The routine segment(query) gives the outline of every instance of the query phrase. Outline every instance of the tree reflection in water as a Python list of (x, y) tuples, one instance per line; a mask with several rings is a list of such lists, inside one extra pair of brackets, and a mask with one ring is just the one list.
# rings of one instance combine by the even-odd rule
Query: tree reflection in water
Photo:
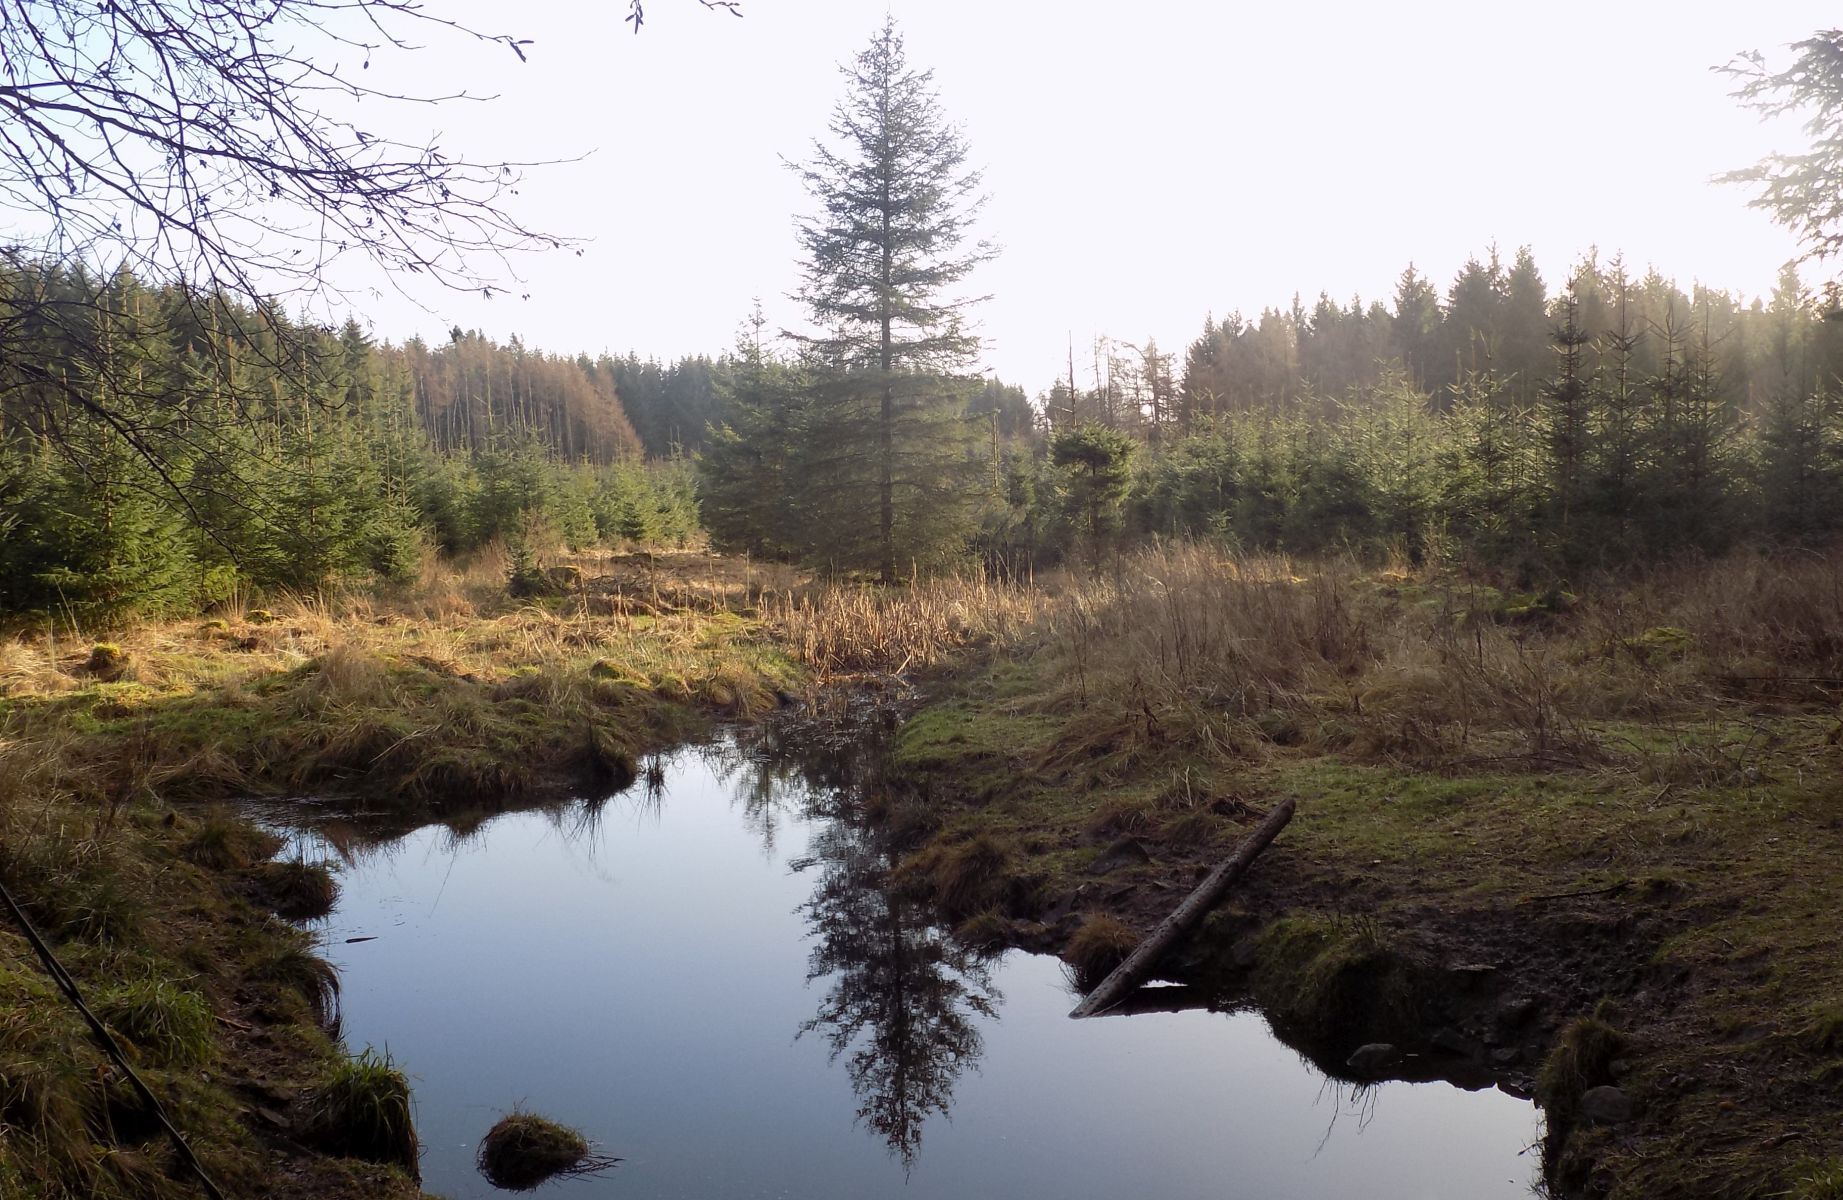
[(793, 870), (816, 872), (815, 893), (801, 908), (814, 943), (809, 955), (808, 982), (828, 982), (819, 1010), (799, 1031), (824, 1036), (835, 1060), (843, 1058), (858, 1101), (857, 1119), (882, 1138), (907, 1169), (915, 1161), (928, 1117), (949, 1114), (956, 1080), (983, 1052), (976, 1017), (995, 1018), (1001, 996), (992, 984), (989, 961), (931, 925), (927, 907), (902, 895), (892, 878), (901, 854), (890, 809), (900, 805), (884, 793), (879, 781), (884, 729), (847, 726), (795, 729), (769, 722), (707, 751), (708, 761), (729, 784), (750, 825), (771, 851), (783, 816), (796, 807), (816, 830), (808, 854), (793, 861)]
[(908, 1168), (919, 1150), (924, 1123), (931, 1114), (948, 1115), (957, 1078), (982, 1054), (982, 1040), (974, 1017), (994, 1017), (1001, 997), (992, 984), (987, 963), (930, 925), (919, 905), (902, 897), (890, 882), (896, 857), (881, 830), (840, 814), (827, 821), (815, 837), (811, 855), (794, 866), (818, 871), (815, 893), (803, 908), (816, 942), (809, 956), (808, 982), (826, 979), (830, 984), (816, 1016), (803, 1026), (801, 1033), (821, 1033), (828, 1040), (835, 1060), (842, 1056), (859, 1102), (857, 1119), (883, 1138)]

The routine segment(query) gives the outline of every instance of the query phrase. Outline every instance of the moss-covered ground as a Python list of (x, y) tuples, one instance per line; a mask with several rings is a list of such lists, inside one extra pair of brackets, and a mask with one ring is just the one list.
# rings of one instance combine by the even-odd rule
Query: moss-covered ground
[[(1117, 924), (1143, 933), (1276, 801), (1295, 797), (1298, 816), (1169, 972), (1257, 1001), (1283, 1033), (1334, 1072), (1364, 1042), (1396, 1042), (1420, 1052), (1401, 1071), (1495, 1081), (1543, 1102), (1550, 1126), (1545, 1164), (1558, 1195), (1826, 1196), (1843, 1158), (1843, 765), (1837, 744), (1837, 599), (1811, 578), (1795, 589), (1770, 563), (1697, 568), (1710, 590), (1603, 586), (1539, 616), (1505, 611), (1504, 595), (1433, 577), (1350, 572), (1329, 582), (1305, 567), (1261, 578), (1255, 565), (1164, 559), (1145, 563), (1146, 584), (1099, 585), (1086, 613), (1055, 612), (1030, 640), (962, 667), (899, 733), (896, 775), (927, 802), (936, 830), (904, 867), (909, 878), (979, 933), (1061, 951), (1089, 975), (1122, 945)], [(1598, 1126), (1579, 1111), (1585, 1090), (1615, 1085), (1634, 1102), (1632, 1119)], [(1612, 1032), (1620, 1051), (1576, 1061), (1584, 1020)]]
[[(332, 880), (312, 865), (269, 861), (278, 843), (240, 817), (230, 802), (261, 794), (308, 794), (393, 811), (407, 824), (541, 800), (565, 791), (624, 785), (641, 754), (781, 703), (805, 682), (761, 608), (771, 578), (747, 564), (682, 554), (596, 563), (568, 593), (515, 601), (496, 576), (436, 580), (405, 596), (293, 603), (110, 631), (106, 642), (62, 628), (32, 630), (0, 646), (0, 877), (18, 898), (229, 1195), (282, 1197), (415, 1196), (413, 1137), (406, 1124), (409, 1093), (397, 1068), (373, 1058), (350, 1060), (331, 1032), (338, 984), (306, 933), (280, 916), (318, 916), (333, 902)], [(199, 1192), (19, 934), (5, 928), (0, 944), (0, 1195), (45, 1200), (191, 1196)]]

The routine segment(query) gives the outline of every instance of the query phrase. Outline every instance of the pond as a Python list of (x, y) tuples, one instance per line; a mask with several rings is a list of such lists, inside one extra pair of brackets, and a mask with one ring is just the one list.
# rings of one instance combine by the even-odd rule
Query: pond
[(599, 1198), (860, 1197), (1316, 1197), (1345, 1194), (1384, 1199), (1527, 1197), (1537, 1172), (1538, 1115), (1530, 1104), (1494, 1090), (1468, 1092), (1444, 1083), (1390, 1083), (1360, 1091), (1325, 1078), (1273, 1036), (1259, 1015), (1196, 1010), (1070, 1021), (1074, 996), (1056, 960), (1014, 952), (984, 959), (957, 945), (887, 887), (891, 856), (840, 790), (809, 784), (727, 742), (668, 755), (648, 781), (604, 801), (498, 816), (465, 834), (435, 825), (362, 849), (330, 833), (300, 835), (309, 855), (343, 849), (342, 901), (323, 932), (343, 982), (345, 1038), (351, 1049), (384, 1048), (412, 1077), (427, 1190), (456, 1199), (500, 1195), (473, 1169), (477, 1141), (501, 1114), (521, 1106), (576, 1126), (622, 1163), (604, 1175), (546, 1185), (558, 1200)]

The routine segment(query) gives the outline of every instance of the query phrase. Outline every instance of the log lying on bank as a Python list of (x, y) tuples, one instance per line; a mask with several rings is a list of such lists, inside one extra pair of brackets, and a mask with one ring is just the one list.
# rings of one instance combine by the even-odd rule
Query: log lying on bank
[(1187, 938), (1292, 818), (1296, 803), (1288, 798), (1245, 838), (1231, 857), (1222, 863), (1069, 1014), (1075, 1019), (1102, 1015), (1117, 1006), (1142, 983), (1175, 945)]

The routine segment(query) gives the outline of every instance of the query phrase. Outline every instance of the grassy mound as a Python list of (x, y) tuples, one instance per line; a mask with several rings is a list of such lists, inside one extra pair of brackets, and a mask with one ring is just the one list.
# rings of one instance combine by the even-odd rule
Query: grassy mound
[(578, 1131), (535, 1114), (514, 1111), (495, 1124), (480, 1142), (476, 1163), (481, 1174), (496, 1187), (513, 1191), (527, 1191), (553, 1179), (593, 1174), (613, 1166), (619, 1159), (592, 1154), (589, 1142)]
[(277, 861), (260, 864), (252, 873), (252, 881), (259, 899), (280, 916), (293, 920), (309, 920), (323, 917), (331, 912), (337, 900), (338, 887), (327, 864), (296, 861)]
[(209, 1003), (198, 993), (157, 978), (127, 981), (97, 996), (94, 1007), (101, 1019), (138, 1050), (147, 1061), (159, 1066), (197, 1066), (206, 1063), (212, 1055), (216, 1022)]
[(338, 1067), (315, 1098), (311, 1129), (319, 1144), (333, 1153), (362, 1160), (400, 1166), (414, 1179), (419, 1179), (419, 1146), (414, 1129), (409, 1082), (386, 1053), (380, 1055), (369, 1049)]
[(1140, 938), (1128, 926), (1113, 917), (1102, 915), (1090, 915), (1071, 938), (1063, 954), (1072, 969), (1075, 984), (1084, 993), (1091, 991), (1119, 966), (1138, 944)]

